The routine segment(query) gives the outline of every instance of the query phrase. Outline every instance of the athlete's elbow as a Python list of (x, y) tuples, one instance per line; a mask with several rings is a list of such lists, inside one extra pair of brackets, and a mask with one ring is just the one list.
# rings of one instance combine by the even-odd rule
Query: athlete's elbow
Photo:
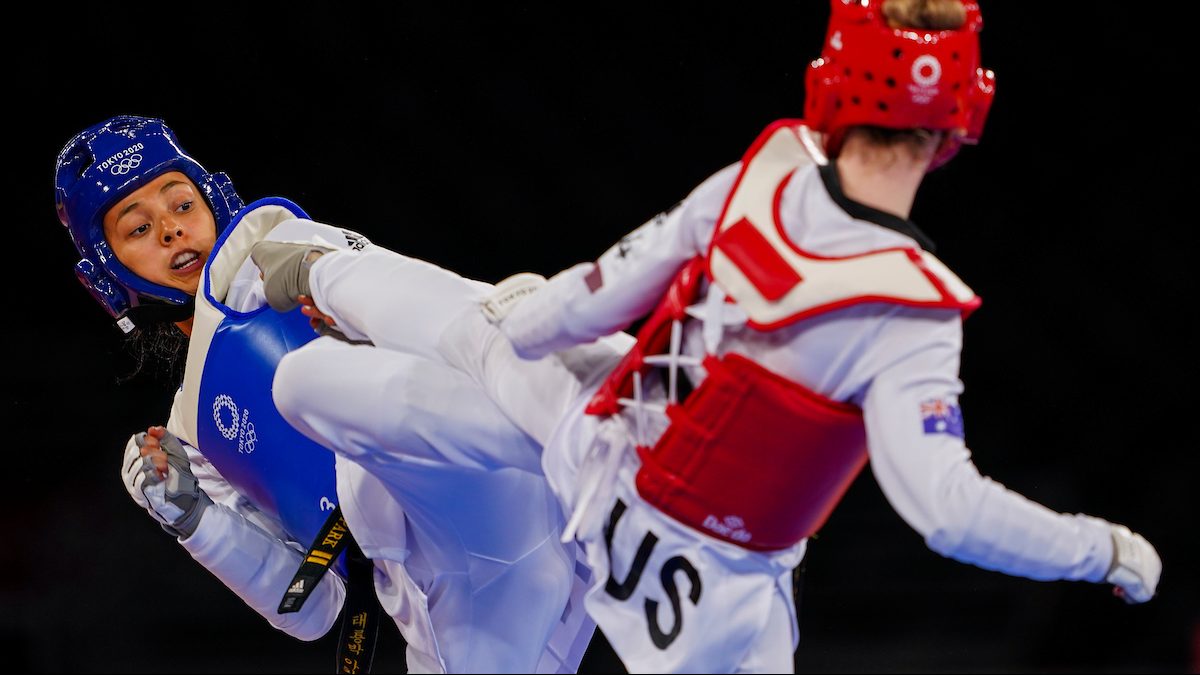
[(924, 535), (927, 546), (932, 550), (946, 557), (957, 557), (970, 537), (972, 525), (979, 507), (977, 490), (973, 490), (973, 481), (978, 479), (978, 474), (972, 471), (963, 471), (956, 467), (943, 475), (936, 483), (930, 502), (925, 509)]
[(942, 556), (952, 558), (957, 558), (968, 535), (968, 528), (958, 523), (944, 523), (937, 526), (925, 535), (925, 542), (928, 548)]
[(313, 625), (306, 624), (292, 625), (276, 625), (277, 628), (292, 637), (303, 642), (312, 642), (318, 640), (327, 634), (332, 623), (328, 624), (330, 625), (323, 628)]
[(943, 555), (956, 550), (966, 537), (968, 519), (961, 509), (964, 505), (956, 495), (953, 478), (947, 474), (937, 477), (908, 475), (901, 478), (879, 469), (880, 485), (884, 494), (895, 511), (925, 542), (928, 547)]
[(332, 627), (336, 618), (336, 612), (331, 612), (320, 603), (311, 603), (301, 611), (293, 614), (279, 615), (271, 622), (276, 628), (296, 639), (305, 642), (311, 642), (320, 639), (326, 635)]

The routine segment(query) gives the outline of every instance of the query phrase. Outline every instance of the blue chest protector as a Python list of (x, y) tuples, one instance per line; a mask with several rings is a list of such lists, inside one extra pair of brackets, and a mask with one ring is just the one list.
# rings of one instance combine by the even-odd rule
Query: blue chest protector
[[(200, 384), (196, 439), (202, 452), (228, 482), (260, 510), (277, 518), (287, 533), (305, 546), (311, 544), (337, 503), (333, 452), (306, 438), (283, 419), (273, 403), (272, 384), (277, 365), (284, 355), (316, 338), (316, 334), (298, 308), (283, 315), (266, 306), (249, 313), (236, 313), (209, 298), (225, 314), (211, 340)], [(238, 226), (236, 220), (216, 243), (211, 258), (215, 258), (230, 233)], [(307, 218), (295, 205), (285, 202), (298, 217)], [(252, 211), (257, 203), (246, 208), (243, 214)]]

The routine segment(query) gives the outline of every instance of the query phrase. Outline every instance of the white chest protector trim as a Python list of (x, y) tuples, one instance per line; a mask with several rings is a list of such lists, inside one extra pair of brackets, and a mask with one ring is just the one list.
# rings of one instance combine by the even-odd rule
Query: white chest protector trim
[(722, 213), (707, 260), (710, 277), (747, 313), (751, 327), (768, 331), (823, 312), (867, 302), (882, 302), (920, 307), (956, 309), (968, 314), (980, 305), (979, 297), (934, 256), (915, 247), (886, 249), (855, 256), (834, 258), (818, 256), (801, 250), (785, 234), (779, 212), (783, 190), (797, 170), (814, 162), (825, 164), (802, 122), (783, 119), (769, 126), (746, 154), (741, 171)]

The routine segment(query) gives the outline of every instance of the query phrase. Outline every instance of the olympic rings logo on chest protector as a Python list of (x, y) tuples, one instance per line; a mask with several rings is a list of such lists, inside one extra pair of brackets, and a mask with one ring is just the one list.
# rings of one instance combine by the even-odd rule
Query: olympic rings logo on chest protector
[[(237, 442), (237, 452), (244, 454), (252, 454), (255, 450), (258, 439), (254, 423), (250, 421), (250, 408), (240, 409), (231, 396), (221, 394), (214, 399), (213, 408), (213, 418), (218, 432), (227, 440)], [(230, 421), (226, 424), (225, 415), (230, 415)]]
[[(213, 417), (218, 430), (227, 440), (235, 440), (238, 434), (239, 421), (240, 413), (232, 398), (226, 395), (220, 395), (215, 399), (213, 407)], [(223, 418), (222, 412), (227, 410), (232, 416), (232, 422), (227, 426)]]
[(122, 159), (111, 167), (110, 172), (114, 175), (123, 175), (139, 167), (142, 161), (142, 156), (139, 154), (135, 154)]

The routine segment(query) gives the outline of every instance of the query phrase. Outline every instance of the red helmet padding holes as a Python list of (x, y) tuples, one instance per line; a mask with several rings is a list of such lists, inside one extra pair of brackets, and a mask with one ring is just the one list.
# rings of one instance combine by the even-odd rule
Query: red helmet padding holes
[(977, 143), (994, 95), (994, 74), (980, 66), (979, 32), (984, 24), (976, 2), (963, 2), (967, 17), (962, 28), (954, 30), (931, 30), (889, 27), (881, 9), (882, 0), (831, 0), (831, 18), (822, 54), (808, 69), (805, 120), (808, 126), (826, 135), (826, 151), (836, 155), (847, 128), (863, 125), (897, 129), (927, 129), (948, 132), (934, 165), (947, 161), (962, 143)]

